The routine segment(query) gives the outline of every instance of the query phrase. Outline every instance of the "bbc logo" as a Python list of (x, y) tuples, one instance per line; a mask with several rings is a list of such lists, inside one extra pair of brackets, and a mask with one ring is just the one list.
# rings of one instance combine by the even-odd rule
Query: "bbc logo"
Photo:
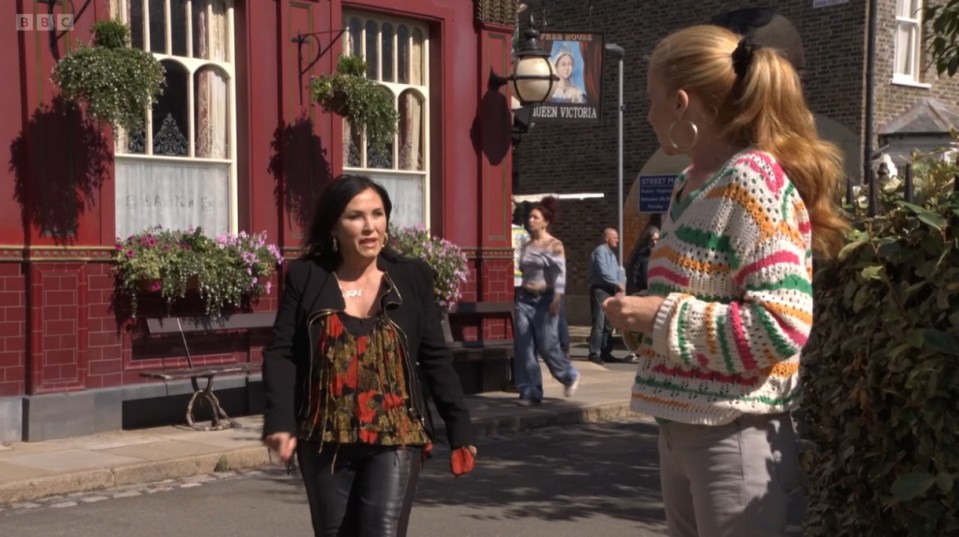
[(74, 23), (74, 16), (71, 14), (40, 14), (36, 15), (26, 14), (16, 14), (17, 31), (36, 31), (57, 30), (59, 31), (72, 30)]

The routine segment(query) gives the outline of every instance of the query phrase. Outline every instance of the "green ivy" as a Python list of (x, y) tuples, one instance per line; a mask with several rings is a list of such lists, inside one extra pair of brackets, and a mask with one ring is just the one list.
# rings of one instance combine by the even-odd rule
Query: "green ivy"
[(65, 99), (86, 104), (87, 114), (100, 120), (133, 131), (144, 128), (146, 112), (162, 93), (165, 70), (158, 60), (150, 53), (129, 47), (129, 29), (119, 21), (110, 20), (97, 22), (93, 28), (94, 46), (81, 45), (58, 61), (53, 72), (53, 81), (58, 84)]
[(365, 77), (366, 63), (362, 58), (351, 56), (343, 56), (339, 59), (336, 73), (315, 78), (311, 83), (312, 98), (328, 111), (344, 117), (356, 128), (364, 130), (371, 145), (378, 149), (385, 149), (394, 139), (397, 127), (398, 117), (392, 93), (385, 87)]
[(799, 413), (800, 430), (808, 445), (801, 458), (809, 480), (806, 536), (821, 537), (959, 536), (959, 506), (957, 502), (959, 470), (959, 197), (952, 188), (959, 168), (939, 155), (917, 157), (917, 203), (904, 202), (899, 181), (888, 182), (880, 197), (880, 212), (873, 218), (857, 214), (855, 230), (835, 263), (817, 267), (815, 328), (805, 351), (802, 374), (805, 381), (803, 410)]

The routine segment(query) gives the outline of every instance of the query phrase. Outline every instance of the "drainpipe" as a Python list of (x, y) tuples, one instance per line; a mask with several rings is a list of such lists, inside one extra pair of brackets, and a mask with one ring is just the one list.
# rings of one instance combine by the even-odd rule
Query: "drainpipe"
[(869, 0), (868, 6), (867, 29), (866, 71), (865, 114), (865, 126), (863, 150), (863, 165), (864, 177), (869, 189), (869, 215), (874, 216), (877, 210), (877, 186), (872, 172), (871, 163), (873, 151), (874, 124), (875, 64), (877, 14), (877, 0)]

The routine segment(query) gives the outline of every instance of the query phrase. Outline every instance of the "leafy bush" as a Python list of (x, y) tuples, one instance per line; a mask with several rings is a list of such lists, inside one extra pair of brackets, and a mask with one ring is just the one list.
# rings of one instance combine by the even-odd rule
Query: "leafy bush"
[(836, 537), (887, 536), (934, 536), (959, 535), (959, 440), (959, 222), (959, 198), (952, 185), (959, 169), (950, 161), (930, 155), (916, 162), (918, 192), (916, 205), (902, 201), (901, 184), (892, 181), (881, 194), (877, 217), (856, 216), (856, 230), (836, 263), (818, 268), (816, 276), (816, 321), (813, 335), (807, 345), (802, 374), (805, 381), (803, 410), (799, 413), (800, 432), (809, 445), (803, 454), (803, 465), (809, 477), (807, 535)]
[(70, 101), (85, 103), (87, 111), (92, 117), (132, 131), (144, 128), (146, 112), (162, 92), (165, 70), (158, 60), (150, 53), (129, 47), (129, 28), (119, 21), (107, 20), (94, 23), (94, 46), (81, 45), (58, 61), (53, 71), (52, 80), (59, 85), (64, 98)]
[(252, 235), (245, 233), (220, 235), (215, 238), (206, 237), (199, 228), (188, 231), (162, 229), (158, 227), (152, 227), (117, 242), (114, 257), (118, 291), (130, 298), (135, 317), (138, 294), (145, 292), (159, 292), (169, 306), (186, 296), (188, 290), (195, 287), (205, 304), (207, 314), (220, 315), (226, 308), (243, 306), (244, 302), (271, 292), (270, 277), (282, 261), (282, 257), (276, 245), (266, 243), (265, 233)]
[(378, 149), (383, 149), (393, 140), (397, 129), (398, 115), (394, 105), (392, 94), (385, 87), (365, 77), (366, 63), (362, 58), (351, 56), (343, 56), (339, 59), (336, 73), (315, 78), (311, 83), (311, 92), (314, 100), (326, 110), (346, 118), (355, 128), (364, 130), (370, 143)]
[(433, 236), (421, 226), (404, 228), (391, 227), (389, 245), (395, 250), (405, 256), (424, 260), (434, 270), (434, 294), (440, 306), (448, 311), (461, 299), (461, 285), (467, 281), (469, 273), (466, 257), (456, 245), (445, 239)]

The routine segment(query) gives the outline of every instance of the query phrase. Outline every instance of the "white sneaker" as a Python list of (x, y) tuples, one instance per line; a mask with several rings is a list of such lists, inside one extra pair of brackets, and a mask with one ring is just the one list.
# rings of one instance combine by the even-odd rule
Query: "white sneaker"
[(564, 387), (564, 396), (568, 398), (573, 396), (578, 388), (579, 380), (579, 376), (577, 376), (572, 383)]

